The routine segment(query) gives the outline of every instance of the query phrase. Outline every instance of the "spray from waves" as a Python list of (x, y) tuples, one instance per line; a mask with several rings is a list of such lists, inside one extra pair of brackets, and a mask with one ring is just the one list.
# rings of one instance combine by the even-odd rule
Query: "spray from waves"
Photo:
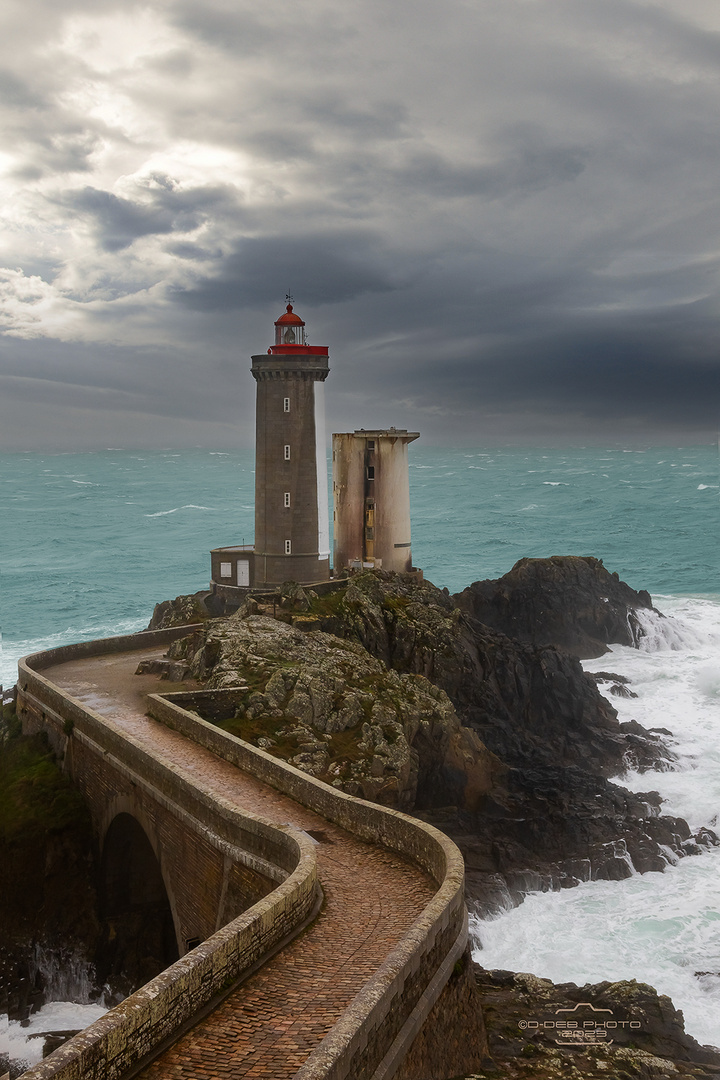
[[(636, 874), (621, 882), (588, 882), (568, 891), (528, 896), (521, 906), (492, 922), (474, 920), (475, 958), (483, 966), (525, 971), (560, 982), (596, 983), (606, 979), (638, 979), (669, 995), (684, 1013), (686, 1030), (701, 1042), (720, 1044), (720, 847), (680, 859), (666, 851), (669, 864), (664, 873)], [(652, 773), (628, 772), (616, 782), (637, 793), (657, 789), (663, 798), (662, 812), (686, 819), (692, 832), (704, 826), (720, 831), (720, 727), (717, 722), (720, 691), (720, 598), (708, 596), (677, 597), (655, 596), (655, 602), (667, 617), (646, 611), (638, 612), (644, 633), (637, 648), (613, 645), (604, 656), (582, 663), (585, 671), (613, 671), (627, 677), (636, 698), (612, 698), (620, 721), (637, 721), (645, 727), (671, 730), (672, 737), (665, 736), (677, 758), (674, 770)]]
[(573, 981), (580, 986), (605, 980), (639, 979), (671, 997), (676, 1007), (682, 1008), (687, 1029), (698, 1041), (717, 1045), (720, 1040), (720, 925), (716, 914), (720, 900), (720, 850), (716, 849), (704, 856), (684, 859), (661, 874), (636, 875), (621, 883), (604, 881), (586, 882), (571, 890), (528, 896), (519, 908), (494, 920), (479, 921), (471, 915), (470, 928), (474, 959), (484, 967), (528, 971), (557, 982)]
[(652, 653), (662, 651), (679, 651), (705, 646), (708, 642), (707, 633), (681, 618), (661, 614), (655, 610), (637, 609), (630, 617), (630, 625), (637, 648), (644, 652)]
[(85, 958), (65, 948), (58, 949), (36, 943), (29, 958), (28, 978), (31, 985), (41, 988), (45, 1003), (24, 1021), (10, 1020), (6, 1013), (0, 1019), (8, 1031), (4, 1043), (12, 1063), (11, 1075), (18, 1076), (22, 1070), (42, 1060), (46, 1036), (51, 1033), (82, 1030), (106, 1013), (111, 1006), (102, 994), (98, 995), (95, 984), (95, 971)]
[(90, 1004), (95, 996), (95, 970), (82, 956), (67, 949), (55, 949), (36, 942), (33, 949), (29, 965), (31, 982), (42, 982), (44, 996), (47, 1002), (67, 1001), (82, 1004)]

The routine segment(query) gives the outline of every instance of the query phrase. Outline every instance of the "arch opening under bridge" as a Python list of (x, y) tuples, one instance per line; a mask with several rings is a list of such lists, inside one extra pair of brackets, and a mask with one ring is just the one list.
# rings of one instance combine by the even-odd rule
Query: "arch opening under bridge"
[(158, 859), (146, 832), (136, 818), (126, 812), (120, 812), (112, 821), (105, 835), (100, 864), (100, 913), (102, 925), (102, 939), (96, 962), (97, 976), (101, 983), (126, 979), (133, 987), (147, 982), (179, 958), (178, 939), (170, 902)]

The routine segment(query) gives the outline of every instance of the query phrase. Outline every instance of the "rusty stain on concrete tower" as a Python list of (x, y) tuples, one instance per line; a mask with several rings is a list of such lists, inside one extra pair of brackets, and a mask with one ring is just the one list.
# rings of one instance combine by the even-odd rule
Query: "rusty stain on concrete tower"
[(374, 568), (402, 572), (412, 571), (408, 459), (408, 444), (419, 437), (419, 433), (391, 428), (381, 430), (361, 430), (333, 435), (334, 567), (336, 577), (346, 569)]

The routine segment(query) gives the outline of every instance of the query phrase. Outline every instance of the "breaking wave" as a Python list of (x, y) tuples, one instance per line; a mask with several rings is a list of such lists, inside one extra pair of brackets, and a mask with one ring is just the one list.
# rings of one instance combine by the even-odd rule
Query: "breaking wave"
[(157, 512), (155, 513), (147, 514), (143, 515), (148, 518), (154, 518), (162, 516), (165, 516), (176, 513), (184, 509), (195, 509), (203, 511), (211, 511), (215, 509), (209, 507), (193, 504), (186, 504), (181, 507), (174, 508), (170, 510)]

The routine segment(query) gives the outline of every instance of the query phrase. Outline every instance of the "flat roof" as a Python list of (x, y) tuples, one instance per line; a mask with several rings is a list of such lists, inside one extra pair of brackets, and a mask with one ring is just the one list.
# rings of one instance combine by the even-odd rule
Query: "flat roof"
[(237, 546), (218, 547), (220, 548), (211, 549), (211, 554), (218, 553), (241, 552), (250, 552), (254, 551), (254, 545), (235, 545)]
[(332, 433), (340, 435), (351, 435), (360, 438), (365, 438), (400, 437), (409, 440), (413, 440), (419, 438), (420, 432), (408, 432), (407, 429), (398, 429), (393, 427), (386, 429), (356, 429), (354, 432)]

